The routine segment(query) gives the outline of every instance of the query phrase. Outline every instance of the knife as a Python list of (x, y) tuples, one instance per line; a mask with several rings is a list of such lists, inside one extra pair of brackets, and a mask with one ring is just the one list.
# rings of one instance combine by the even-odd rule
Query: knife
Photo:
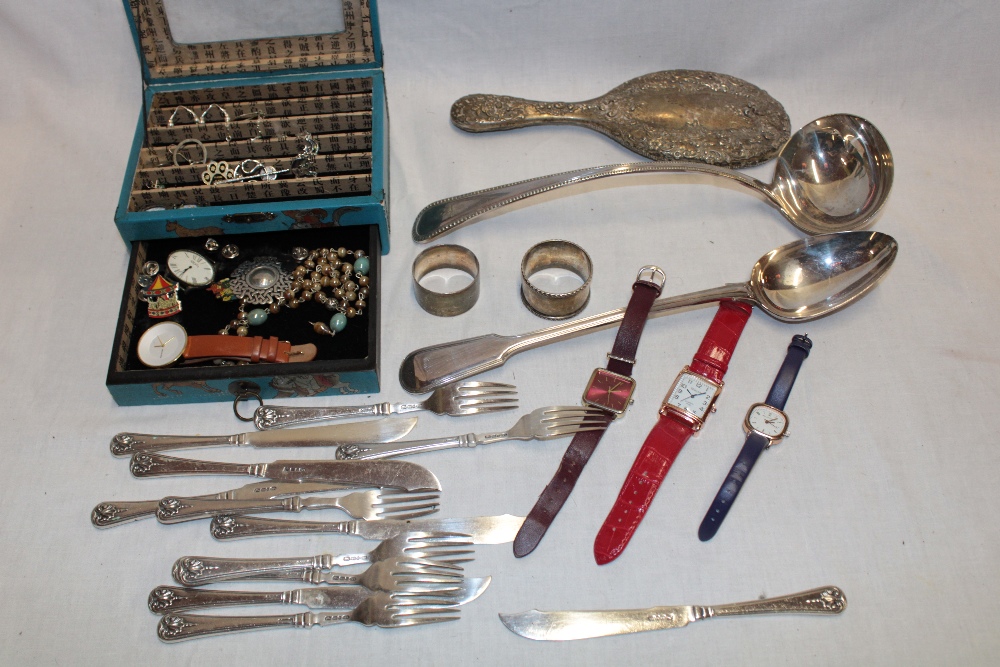
[(249, 446), (261, 448), (286, 447), (335, 446), (361, 442), (391, 442), (408, 434), (418, 422), (416, 417), (382, 419), (278, 431), (248, 432), (230, 435), (204, 436), (153, 435), (127, 432), (115, 434), (110, 443), (111, 453), (116, 456), (127, 456), (140, 453), (202, 447), (231, 446)]
[[(263, 498), (274, 499), (284, 496), (305, 493), (329, 491), (347, 489), (346, 485), (317, 482), (264, 482), (256, 481), (238, 488), (223, 492), (192, 497), (189, 499), (250, 500)], [(111, 527), (156, 515), (160, 499), (139, 501), (107, 501), (99, 503), (94, 509), (91, 516), (93, 525), (99, 528)]]
[(439, 519), (394, 520), (325, 522), (285, 520), (233, 515), (215, 517), (211, 524), (212, 535), (218, 539), (234, 539), (267, 535), (313, 533), (334, 533), (358, 536), (370, 540), (386, 540), (408, 531), (456, 533), (466, 535), (473, 544), (500, 544), (512, 542), (525, 518), (506, 514), (497, 516)]
[[(373, 594), (363, 587), (354, 586), (305, 588), (289, 591), (254, 591), (212, 590), (165, 586), (159, 586), (149, 594), (148, 605), (152, 612), (162, 614), (207, 607), (271, 604), (300, 604), (313, 609), (354, 609)], [(478, 598), (491, 583), (491, 576), (480, 578), (465, 579), (453, 590), (437, 593), (435, 597), (447, 597), (449, 604), (463, 605)]]
[(137, 453), (131, 458), (130, 469), (134, 477), (148, 477), (193, 474), (247, 475), (284, 482), (295, 481), (323, 482), (358, 487), (377, 487), (401, 489), (408, 491), (440, 491), (440, 483), (433, 473), (420, 465), (405, 461), (340, 461), (318, 460), (282, 460), (269, 463), (254, 463), (248, 464), (195, 460), (171, 457), (153, 453)]
[(664, 606), (645, 609), (594, 611), (532, 611), (499, 615), (500, 619), (509, 630), (527, 639), (555, 641), (573, 640), (683, 627), (692, 622), (712, 617), (775, 613), (808, 613), (839, 614), (846, 608), (847, 602), (842, 590), (834, 586), (827, 586), (782, 597), (763, 599), (718, 606)]

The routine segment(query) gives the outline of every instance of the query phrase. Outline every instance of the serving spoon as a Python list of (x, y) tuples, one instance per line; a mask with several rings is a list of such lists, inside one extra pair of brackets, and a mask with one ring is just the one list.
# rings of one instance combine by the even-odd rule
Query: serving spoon
[(701, 174), (723, 178), (747, 187), (782, 214), (793, 226), (810, 235), (862, 229), (872, 222), (887, 200), (893, 179), (893, 160), (887, 142), (875, 126), (863, 118), (845, 114), (835, 114), (814, 120), (792, 135), (779, 152), (772, 181), (769, 185), (735, 170), (691, 162), (653, 162), (616, 164), (560, 173), (487, 189), (434, 202), (423, 209), (416, 218), (412, 232), (414, 241), (424, 243), (476, 221), (482, 215), (545, 192), (602, 178), (629, 174), (659, 172)]
[(451, 109), (451, 119), (455, 126), (470, 132), (505, 130), (544, 124), (571, 124), (585, 127), (604, 134), (635, 153), (654, 160), (687, 160), (737, 168), (756, 165), (773, 158), (791, 130), (787, 114), (781, 104), (763, 90), (741, 79), (729, 75), (695, 70), (669, 70), (648, 74), (629, 80), (600, 97), (582, 102), (541, 102), (506, 96), (481, 94), (465, 96), (454, 103)]
[[(776, 248), (759, 259), (754, 266), (748, 281), (654, 301), (648, 317), (657, 317), (688, 307), (729, 299), (754, 305), (776, 320), (787, 323), (808, 322), (836, 312), (858, 301), (882, 280), (897, 255), (898, 244), (891, 236), (877, 232), (844, 232), (806, 238)], [(615, 326), (622, 320), (625, 309), (621, 308), (520, 335), (506, 336), (491, 334), (419, 349), (407, 355), (400, 368), (399, 376), (402, 387), (410, 393), (423, 393), (454, 381), (464, 379), (503, 365), (509, 358), (520, 352)]]

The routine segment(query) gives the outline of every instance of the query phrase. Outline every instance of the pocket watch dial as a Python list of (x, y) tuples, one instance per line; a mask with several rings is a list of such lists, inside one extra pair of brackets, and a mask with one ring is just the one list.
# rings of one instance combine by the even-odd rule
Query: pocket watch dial
[(179, 250), (171, 253), (167, 259), (167, 267), (174, 276), (184, 283), (193, 286), (206, 286), (213, 281), (215, 273), (212, 263), (199, 253), (189, 250)]
[(684, 370), (678, 377), (671, 392), (665, 400), (665, 405), (669, 405), (703, 420), (719, 391), (719, 387), (701, 376)]
[(136, 352), (140, 361), (147, 366), (156, 368), (170, 365), (181, 357), (187, 345), (188, 337), (187, 333), (183, 326), (173, 321), (165, 321), (152, 326), (143, 333), (139, 339)]
[(787, 416), (781, 411), (771, 406), (764, 404), (753, 405), (747, 415), (746, 423), (749, 428), (770, 438), (779, 438), (784, 435), (788, 425)]

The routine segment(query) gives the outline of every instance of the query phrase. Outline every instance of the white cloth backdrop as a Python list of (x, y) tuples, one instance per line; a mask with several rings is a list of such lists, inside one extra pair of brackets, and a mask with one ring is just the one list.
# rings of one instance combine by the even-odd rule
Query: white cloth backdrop
[[(876, 227), (899, 240), (900, 257), (883, 286), (842, 314), (801, 327), (780, 324), (755, 311), (737, 348), (718, 413), (681, 454), (629, 548), (615, 563), (598, 568), (591, 554), (593, 539), (675, 373), (691, 357), (714, 313), (712, 306), (649, 322), (639, 353), (637, 399), (627, 418), (613, 426), (545, 540), (533, 555), (517, 561), (508, 546), (480, 547), (468, 573), (493, 576), (493, 585), (452, 624), (396, 631), (349, 627), (250, 634), (166, 646), (158, 640), (145, 597), (180, 555), (293, 555), (366, 550), (374, 544), (351, 538), (293, 538), (217, 544), (200, 524), (167, 527), (148, 521), (101, 532), (91, 526), (88, 514), (97, 501), (213, 491), (235, 485), (223, 478), (138, 481), (107, 450), (117, 431), (220, 433), (239, 429), (226, 404), (119, 409), (103, 387), (128, 253), (112, 222), (141, 98), (140, 70), (122, 5), (114, 0), (82, 3), (7, 1), (0, 6), (0, 156), (0, 328), (2, 375), (0, 662), (7, 664), (732, 664), (988, 664), (1000, 648), (1000, 532), (997, 527), (998, 321), (997, 73), (1000, 8), (994, 2), (732, 2), (722, 1), (518, 2), (385, 0), (379, 4), (391, 125), (392, 250), (383, 262), (382, 392), (372, 400), (407, 400), (395, 377), (402, 357), (417, 347), (490, 332), (519, 333), (543, 326), (518, 300), (518, 263), (526, 248), (545, 239), (566, 237), (590, 251), (596, 268), (588, 315), (623, 305), (638, 266), (657, 263), (667, 271), (667, 294), (743, 280), (760, 254), (802, 235), (761, 202), (731, 189), (647, 178), (547, 200), (465, 228), (446, 239), (472, 248), (482, 262), (482, 298), (469, 313), (446, 321), (420, 311), (412, 295), (408, 268), (421, 248), (410, 241), (410, 224), (421, 207), (439, 198), (562, 170), (639, 159), (608, 139), (580, 128), (554, 127), (472, 136), (450, 126), (449, 105), (465, 93), (490, 92), (553, 100), (587, 100), (640, 73), (679, 68), (722, 71), (758, 84), (785, 105), (794, 129), (828, 112), (866, 116), (886, 134), (897, 170), (891, 199)], [(570, 643), (532, 643), (505, 630), (497, 612), (721, 603), (793, 592), (825, 584), (842, 586), (850, 604), (840, 617), (793, 616), (714, 620), (681, 630)], [(555, 469), (568, 441), (502, 444), (420, 457), (444, 485), (441, 517), (527, 512)], [(794, 437), (762, 458), (717, 538), (699, 543), (696, 527), (742, 442), (741, 419), (748, 405), (764, 398), (792, 334), (808, 332), (816, 343), (788, 404)], [(609, 331), (520, 355), (485, 378), (517, 383), (524, 409), (576, 402), (592, 367), (602, 365), (615, 335)], [(420, 437), (503, 428), (515, 415), (460, 420), (425, 415), (414, 434)], [(219, 452), (218, 458), (269, 460), (269, 452)], [(324, 398), (300, 403), (343, 404), (349, 399)], [(772, 166), (748, 170), (768, 181)]]

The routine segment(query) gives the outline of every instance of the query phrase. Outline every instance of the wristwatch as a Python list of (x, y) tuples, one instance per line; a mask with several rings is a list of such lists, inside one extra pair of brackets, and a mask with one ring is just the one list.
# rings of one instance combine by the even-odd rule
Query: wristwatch
[(183, 326), (173, 321), (163, 321), (152, 326), (141, 335), (136, 345), (136, 354), (143, 364), (152, 368), (166, 367), (183, 358), (185, 363), (196, 363), (218, 359), (249, 363), (266, 362), (282, 363), (312, 361), (318, 350), (314, 344), (292, 345), (275, 337), (245, 337), (225, 335), (205, 335), (189, 336)]
[(714, 537), (751, 470), (762, 452), (787, 436), (788, 418), (783, 410), (802, 363), (809, 354), (813, 342), (805, 335), (796, 335), (792, 339), (785, 359), (764, 402), (756, 403), (749, 408), (743, 425), (748, 437), (699, 528), (699, 540), (706, 541)]
[(722, 302), (691, 364), (681, 370), (662, 404), (658, 421), (644, 442), (626, 478), (613, 507), (599, 530), (594, 543), (594, 555), (598, 564), (608, 564), (622, 553), (645, 515), (670, 467), (689, 438), (703, 426), (723, 388), (723, 378), (734, 350), (752, 309), (750, 305), (728, 300)]
[(606, 368), (597, 368), (591, 376), (583, 395), (583, 403), (606, 410), (607, 419), (602, 428), (578, 432), (572, 440), (555, 475), (545, 488), (514, 538), (513, 550), (516, 557), (524, 557), (535, 549), (571, 493), (585, 466), (611, 422), (625, 414), (635, 389), (635, 383), (631, 376), (637, 348), (650, 308), (661, 291), (666, 276), (660, 268), (646, 265), (639, 272), (633, 286), (633, 292), (617, 334)]

